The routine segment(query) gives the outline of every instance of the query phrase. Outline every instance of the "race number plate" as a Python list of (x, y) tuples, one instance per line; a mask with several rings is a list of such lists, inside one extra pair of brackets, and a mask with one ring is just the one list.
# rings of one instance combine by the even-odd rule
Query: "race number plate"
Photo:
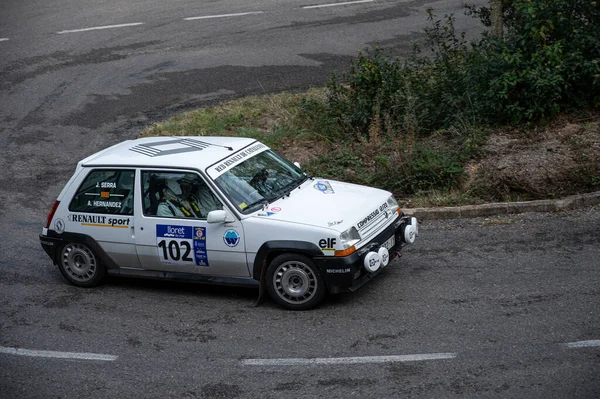
[(395, 244), (395, 237), (393, 234), (389, 239), (382, 244), (382, 247), (386, 248), (389, 252), (391, 249)]
[(156, 225), (156, 236), (158, 255), (160, 262), (166, 264), (173, 264), (184, 265), (195, 264), (198, 266), (209, 266), (206, 248), (206, 231), (205, 227), (180, 226), (172, 225)]

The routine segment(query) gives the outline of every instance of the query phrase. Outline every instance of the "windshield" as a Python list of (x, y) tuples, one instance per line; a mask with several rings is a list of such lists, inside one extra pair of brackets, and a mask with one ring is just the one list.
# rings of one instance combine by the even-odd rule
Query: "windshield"
[(215, 183), (237, 208), (243, 213), (251, 213), (266, 204), (288, 193), (302, 183), (307, 177), (294, 165), (270, 150), (266, 150), (256, 155), (235, 166), (215, 179)]

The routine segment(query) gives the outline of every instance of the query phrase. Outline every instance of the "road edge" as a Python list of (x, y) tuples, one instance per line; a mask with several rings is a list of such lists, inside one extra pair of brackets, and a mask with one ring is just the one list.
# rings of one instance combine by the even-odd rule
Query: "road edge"
[(530, 212), (550, 212), (571, 210), (600, 204), (600, 191), (592, 193), (582, 194), (569, 196), (561, 199), (518, 202), (492, 203), (477, 205), (468, 205), (456, 207), (424, 208), (411, 208), (403, 209), (404, 213), (428, 220), (483, 217), (523, 213)]

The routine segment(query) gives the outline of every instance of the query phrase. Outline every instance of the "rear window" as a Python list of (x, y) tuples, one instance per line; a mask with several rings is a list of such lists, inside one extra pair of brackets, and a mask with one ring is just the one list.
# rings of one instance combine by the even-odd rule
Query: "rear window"
[(69, 211), (76, 212), (133, 215), (133, 205), (135, 170), (126, 170), (102, 169), (100, 170), (92, 170), (87, 176), (73, 198), (69, 206)]

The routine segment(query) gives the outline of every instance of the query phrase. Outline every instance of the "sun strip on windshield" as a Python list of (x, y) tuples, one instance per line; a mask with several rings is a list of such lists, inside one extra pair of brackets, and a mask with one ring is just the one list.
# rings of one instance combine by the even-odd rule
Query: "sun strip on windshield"
[(270, 149), (265, 144), (257, 142), (220, 161), (212, 165), (208, 168), (206, 170), (207, 173), (213, 180), (217, 178), (221, 175), (250, 157), (258, 154), (264, 151)]

